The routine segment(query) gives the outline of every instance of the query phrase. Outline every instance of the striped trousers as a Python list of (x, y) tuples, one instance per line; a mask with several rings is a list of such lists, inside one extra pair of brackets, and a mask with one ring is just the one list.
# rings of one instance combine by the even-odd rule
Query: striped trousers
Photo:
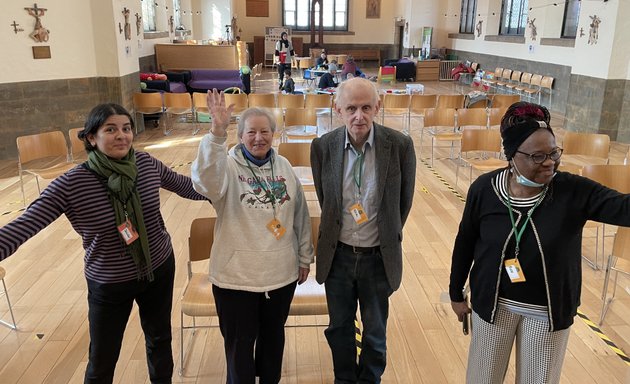
[(482, 319), (473, 311), (472, 318), (472, 335), (468, 358), (467, 377), (467, 384), (500, 384), (504, 381), (514, 340), (516, 339), (516, 384), (526, 384), (559, 383), (569, 335), (571, 329), (549, 332), (548, 322), (527, 317), (513, 313), (502, 306), (498, 306), (494, 324), (489, 323)]

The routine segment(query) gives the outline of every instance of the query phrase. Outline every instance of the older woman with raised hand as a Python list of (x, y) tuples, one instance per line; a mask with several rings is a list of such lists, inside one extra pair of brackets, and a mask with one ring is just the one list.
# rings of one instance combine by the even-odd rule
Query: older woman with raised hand
[(449, 291), (453, 309), (461, 322), (470, 311), (462, 292), (468, 276), (471, 290), (472, 310), (472, 332), (467, 371), (467, 383), (503, 383), (513, 344), (516, 338), (516, 383), (559, 383), (570, 329), (580, 303), (582, 229), (588, 219), (623, 226), (630, 226), (630, 195), (625, 195), (585, 178), (556, 170), (562, 154), (550, 125), (550, 114), (544, 106), (519, 101), (510, 107), (500, 123), (505, 155), (509, 162), (509, 167), (480, 176), (470, 187), (453, 251)]
[(20, 217), (0, 229), (0, 261), (14, 253), (19, 246), (64, 214), (82, 239), (85, 250), (85, 273), (88, 291), (88, 314), (90, 339), (89, 358), (85, 376), (85, 383), (112, 383), (124, 333), (134, 301), (138, 304), (141, 323), (145, 338), (149, 378), (152, 383), (171, 383), (173, 367), (171, 340), (171, 312), (175, 264), (172, 245), (161, 214), (159, 191), (161, 187), (188, 199), (201, 200), (206, 198), (195, 192), (190, 178), (178, 174), (147, 153), (134, 151), (132, 145), (134, 124), (130, 114), (122, 106), (115, 104), (101, 104), (92, 109), (79, 136), (84, 141), (89, 159), (53, 181)]
[(241, 114), (238, 124), (237, 135), (240, 143), (227, 152), (226, 148), (227, 130), (233, 106), (226, 107), (224, 96), (216, 90), (208, 91), (208, 104), (212, 118), (211, 131), (201, 140), (198, 156), (192, 167), (192, 177), (195, 189), (212, 200), (217, 213), (217, 220), (209, 269), (226, 354), (228, 383), (254, 383), (257, 375), (261, 384), (278, 383), (280, 379), (284, 345), (284, 328), (297, 283), (305, 282), (314, 258), (309, 213), (301, 185), (289, 162), (271, 148), (276, 121), (267, 110), (256, 108), (249, 108)]

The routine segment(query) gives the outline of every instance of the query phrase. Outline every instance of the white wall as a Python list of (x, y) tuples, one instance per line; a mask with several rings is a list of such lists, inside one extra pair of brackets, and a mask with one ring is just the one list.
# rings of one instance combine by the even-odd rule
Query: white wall
[[(0, 21), (4, 31), (0, 36), (0, 45), (3, 50), (2, 58), (0, 62), (0, 83), (7, 83), (23, 81), (50, 80), (48, 79), (89, 77), (97, 75), (96, 64), (95, 45), (92, 19), (91, 2), (83, 0), (67, 0), (58, 2), (39, 3), (38, 6), (49, 9), (41, 19), (42, 25), (50, 31), (50, 40), (45, 43), (37, 43), (29, 37), (35, 23), (35, 18), (31, 16), (25, 11), (23, 7), (32, 7), (33, 3), (13, 1), (3, 1), (1, 6)], [(33, 59), (32, 46), (50, 46), (51, 54), (51, 59)], [(15, 34), (10, 26), (15, 20), (24, 31)]]
[(226, 38), (225, 25), (231, 24), (231, 17), (232, 13), (231, 4), (231, 0), (192, 0), (191, 3), (193, 15), (192, 17), (193, 33), (192, 39), (201, 40), (214, 40)]

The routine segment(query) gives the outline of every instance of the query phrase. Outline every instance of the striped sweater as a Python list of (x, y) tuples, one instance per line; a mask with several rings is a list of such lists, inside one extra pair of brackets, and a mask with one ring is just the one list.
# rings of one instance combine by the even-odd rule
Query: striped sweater
[[(108, 198), (104, 181), (81, 164), (53, 181), (29, 207), (21, 216), (0, 229), (0, 261), (17, 251), (18, 247), (54, 221), (64, 213), (74, 229), (82, 238), (85, 251), (85, 275), (87, 279), (101, 283), (115, 283), (137, 280), (137, 269), (130, 255), (125, 253), (126, 248), (116, 227), (114, 210)], [(153, 268), (159, 267), (173, 252), (170, 238), (161, 215), (159, 191), (160, 187), (192, 200), (203, 200), (207, 198), (194, 191), (190, 178), (176, 173), (155, 158), (144, 152), (136, 152), (138, 172), (137, 186), (143, 210)]]

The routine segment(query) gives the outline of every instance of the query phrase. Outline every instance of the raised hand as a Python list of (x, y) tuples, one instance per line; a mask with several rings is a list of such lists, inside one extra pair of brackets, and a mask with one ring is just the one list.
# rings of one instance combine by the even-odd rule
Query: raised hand
[(207, 102), (210, 114), (212, 118), (212, 125), (211, 132), (216, 136), (227, 136), (226, 132), (230, 121), (232, 112), (234, 108), (233, 104), (226, 107), (224, 95), (222, 91), (220, 93), (215, 87), (212, 91), (208, 90), (207, 95)]

